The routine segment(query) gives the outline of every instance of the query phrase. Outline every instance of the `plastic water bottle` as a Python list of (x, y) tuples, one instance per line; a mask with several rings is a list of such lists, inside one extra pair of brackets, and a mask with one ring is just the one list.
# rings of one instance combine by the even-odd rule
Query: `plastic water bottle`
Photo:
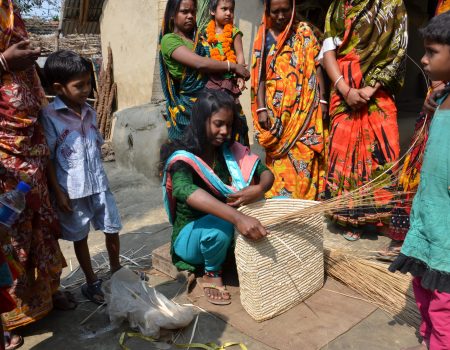
[(25, 195), (30, 191), (31, 187), (24, 182), (19, 182), (15, 190), (10, 191), (0, 195), (0, 223), (8, 227), (11, 227), (25, 208), (26, 204)]

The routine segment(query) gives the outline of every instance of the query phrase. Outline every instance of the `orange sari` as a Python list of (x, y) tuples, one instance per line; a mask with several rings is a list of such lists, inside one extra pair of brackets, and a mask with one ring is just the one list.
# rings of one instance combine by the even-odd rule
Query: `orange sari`
[[(255, 135), (258, 142), (266, 150), (266, 164), (276, 177), (272, 188), (266, 195), (267, 197), (282, 196), (305, 199), (316, 200), (323, 191), (325, 182), (325, 138), (322, 119), (322, 113), (319, 101), (319, 87), (316, 73), (317, 59), (320, 48), (311, 28), (304, 22), (294, 23), (294, 12), (288, 27), (279, 35), (277, 43), (266, 49), (266, 36), (269, 26), (265, 10), (263, 20), (254, 43), (251, 71), (252, 75), (252, 113), (255, 129)], [(256, 111), (257, 107), (257, 97), (260, 81), (265, 78), (265, 101), (271, 123), (271, 130), (265, 130), (259, 125)], [(264, 56), (268, 51), (267, 57), (264, 63)]]
[(437, 15), (444, 13), (448, 11), (450, 11), (450, 0), (439, 0), (437, 7), (436, 14)]

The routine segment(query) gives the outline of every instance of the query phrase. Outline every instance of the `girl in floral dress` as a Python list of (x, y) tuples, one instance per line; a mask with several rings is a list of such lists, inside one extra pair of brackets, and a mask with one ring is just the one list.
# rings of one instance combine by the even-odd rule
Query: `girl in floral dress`
[[(210, 57), (215, 60), (227, 62), (231, 68), (231, 63), (236, 63), (245, 65), (242, 40), (243, 33), (233, 25), (235, 2), (234, 0), (212, 0), (210, 3), (210, 11), (212, 18), (207, 27), (204, 40), (209, 48)], [(245, 83), (244, 79), (236, 77), (230, 70), (227, 73), (221, 74), (210, 75), (207, 83), (206, 88), (214, 90), (220, 90), (228, 93), (234, 98), (240, 112), (239, 117), (240, 124), (237, 141), (245, 145), (249, 145), (248, 134), (248, 128), (245, 116), (239, 101), (239, 96), (241, 95), (241, 91), (245, 89)]]

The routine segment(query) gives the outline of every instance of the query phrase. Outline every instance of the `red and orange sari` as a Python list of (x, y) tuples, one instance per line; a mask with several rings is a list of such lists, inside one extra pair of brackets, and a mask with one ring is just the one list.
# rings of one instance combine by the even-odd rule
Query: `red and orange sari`
[[(8, 259), (21, 267), (22, 273), (14, 282), (9, 292), (17, 305), (15, 309), (2, 315), (4, 329), (9, 330), (36, 321), (50, 312), (53, 307), (52, 296), (59, 287), (60, 275), (65, 262), (58, 244), (59, 224), (50, 203), (45, 168), (49, 153), (43, 132), (37, 121), (38, 112), (46, 99), (34, 67), (20, 72), (5, 72), (1, 73), (0, 98), (0, 160), (3, 171), (0, 181), (0, 193), (13, 190), (19, 181), (27, 182), (32, 188), (27, 197), (26, 208), (15, 225), (9, 231), (9, 235), (4, 234), (0, 235), (0, 245)], [(2, 52), (12, 45), (27, 38), (24, 22), (14, 8), (11, 0), (0, 0), (0, 51)]]
[[(329, 160), (326, 189), (327, 199), (350, 192), (367, 183), (389, 169), (399, 156), (399, 138), (397, 120), (397, 111), (393, 95), (403, 83), (404, 77), (407, 40), (407, 18), (405, 8), (401, 0), (335, 0), (331, 5), (327, 16), (324, 47), (330, 39), (335, 46), (337, 61), (346, 82), (353, 88), (359, 89), (365, 86), (374, 86), (378, 81), (382, 86), (364, 108), (355, 111), (350, 109), (343, 98), (336, 90), (332, 90), (329, 113), (330, 117)], [(339, 224), (357, 227), (369, 223), (389, 223), (390, 209), (386, 206), (392, 197), (392, 192), (396, 187), (389, 171), (384, 177), (385, 188), (375, 191), (371, 205), (363, 208), (354, 208), (333, 213), (333, 217)]]
[[(257, 141), (266, 150), (266, 164), (276, 177), (272, 188), (266, 195), (267, 197), (282, 196), (314, 200), (324, 191), (325, 169), (325, 138), (322, 119), (322, 113), (319, 101), (319, 87), (316, 73), (317, 59), (320, 50), (320, 46), (311, 28), (305, 22), (295, 23), (295, 10), (290, 22), (275, 44), (270, 48), (266, 48), (266, 36), (270, 24), (265, 11), (263, 19), (254, 43), (251, 71), (252, 75), (252, 113)], [(261, 79), (265, 79), (265, 101), (271, 123), (270, 130), (262, 129), (258, 122), (257, 110), (257, 96)]]

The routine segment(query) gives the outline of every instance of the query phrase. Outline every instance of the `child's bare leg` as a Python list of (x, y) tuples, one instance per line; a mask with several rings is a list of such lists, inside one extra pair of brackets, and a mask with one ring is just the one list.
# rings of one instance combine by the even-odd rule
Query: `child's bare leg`
[(92, 284), (98, 279), (94, 272), (92, 268), (91, 259), (89, 250), (87, 242), (88, 237), (87, 237), (79, 241), (74, 241), (74, 249), (79, 263), (81, 268), (85, 275), (87, 284)]
[(120, 269), (121, 267), (119, 255), (120, 251), (120, 243), (119, 234), (117, 233), (112, 234), (108, 233), (105, 233), (105, 242), (108, 253), (111, 273), (113, 273)]

